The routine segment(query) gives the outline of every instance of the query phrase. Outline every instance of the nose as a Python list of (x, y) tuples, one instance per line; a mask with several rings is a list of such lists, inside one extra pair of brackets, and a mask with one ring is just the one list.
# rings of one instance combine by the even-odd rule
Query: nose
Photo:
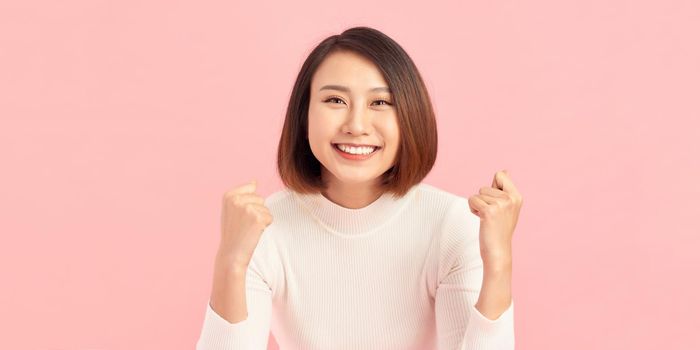
[(346, 121), (343, 125), (343, 133), (353, 134), (358, 135), (368, 135), (372, 126), (372, 119), (371, 112), (363, 108), (359, 107), (353, 107), (348, 114)]

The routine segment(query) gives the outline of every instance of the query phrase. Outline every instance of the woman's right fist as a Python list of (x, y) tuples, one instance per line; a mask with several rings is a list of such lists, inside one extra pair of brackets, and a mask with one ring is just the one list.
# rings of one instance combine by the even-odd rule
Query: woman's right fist
[(273, 220), (268, 208), (264, 204), (264, 198), (255, 193), (256, 187), (256, 180), (228, 191), (224, 194), (221, 219), (221, 239), (218, 253), (218, 257), (223, 258), (241, 268), (247, 268), (263, 231)]

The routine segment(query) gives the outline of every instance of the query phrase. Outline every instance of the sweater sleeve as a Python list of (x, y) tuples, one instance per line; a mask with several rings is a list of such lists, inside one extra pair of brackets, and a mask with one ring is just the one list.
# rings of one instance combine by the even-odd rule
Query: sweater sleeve
[(248, 318), (235, 323), (230, 323), (220, 315), (211, 307), (210, 299), (207, 303), (204, 320), (199, 339), (196, 345), (196, 350), (267, 350), (270, 328), (272, 300), (272, 278), (275, 272), (268, 269), (270, 256), (269, 249), (269, 241), (263, 233), (246, 272), (246, 301)]
[(441, 232), (440, 245), (440, 258), (438, 270), (438, 282), (435, 299), (436, 324), (439, 350), (514, 350), (514, 334), (513, 299), (505, 311), (494, 320), (487, 318), (475, 308), (481, 288), (483, 273), (483, 262), (480, 255), (479, 238), (480, 218), (471, 212), (466, 198), (459, 197), (452, 204), (445, 216)]

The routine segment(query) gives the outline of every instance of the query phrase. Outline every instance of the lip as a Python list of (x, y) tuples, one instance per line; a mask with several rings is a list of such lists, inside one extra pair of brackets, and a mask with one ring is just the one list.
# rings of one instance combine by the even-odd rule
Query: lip
[[(336, 151), (337, 154), (346, 159), (351, 160), (358, 161), (365, 160), (370, 158), (380, 151), (381, 147), (375, 146), (373, 147), (378, 147), (371, 153), (366, 155), (360, 154), (349, 154), (342, 151), (336, 146), (338, 144), (332, 144), (332, 148)], [(351, 144), (346, 144), (349, 145)]]
[(356, 147), (372, 147), (381, 148), (381, 147), (377, 145), (368, 144), (364, 144), (346, 143), (332, 143), (333, 145), (337, 145), (339, 144)]

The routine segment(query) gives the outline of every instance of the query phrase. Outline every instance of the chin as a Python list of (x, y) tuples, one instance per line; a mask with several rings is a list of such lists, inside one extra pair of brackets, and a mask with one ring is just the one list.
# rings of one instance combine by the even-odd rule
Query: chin
[(359, 185), (368, 183), (373, 181), (377, 178), (376, 177), (361, 175), (363, 176), (338, 176), (337, 174), (333, 174), (338, 180), (339, 181), (345, 184), (355, 184)]

